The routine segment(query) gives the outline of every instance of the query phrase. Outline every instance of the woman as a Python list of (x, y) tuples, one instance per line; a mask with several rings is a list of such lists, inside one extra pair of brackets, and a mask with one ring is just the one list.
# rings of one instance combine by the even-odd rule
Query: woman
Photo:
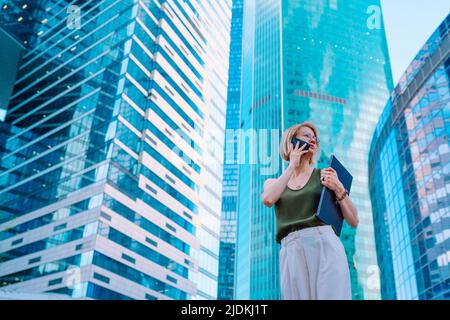
[[(276, 242), (281, 243), (280, 260), (280, 280), (282, 299), (329, 299), (338, 300), (351, 299), (350, 273), (344, 248), (340, 240), (336, 235), (332, 227), (319, 220), (315, 215), (319, 202), (322, 185), (333, 191), (341, 208), (344, 218), (350, 226), (355, 227), (359, 224), (357, 211), (347, 192), (338, 178), (334, 169), (328, 168), (322, 170), (311, 167), (315, 155), (319, 150), (319, 141), (316, 127), (308, 121), (288, 128), (283, 135), (280, 146), (280, 152), (283, 159), (289, 162), (289, 166), (278, 179), (266, 179), (262, 196), (263, 203), (268, 207), (276, 206), (277, 231)], [(306, 144), (299, 148), (298, 142), (294, 148), (291, 142), (293, 137), (308, 142), (312, 147), (304, 151)]]

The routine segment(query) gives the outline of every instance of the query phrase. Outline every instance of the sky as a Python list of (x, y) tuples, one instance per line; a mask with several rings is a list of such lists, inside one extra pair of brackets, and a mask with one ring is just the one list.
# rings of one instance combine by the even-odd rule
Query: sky
[(417, 53), (434, 31), (446, 17), (450, 11), (450, 0), (381, 0), (381, 4), (390, 56), (394, 85), (396, 86), (400, 78)]

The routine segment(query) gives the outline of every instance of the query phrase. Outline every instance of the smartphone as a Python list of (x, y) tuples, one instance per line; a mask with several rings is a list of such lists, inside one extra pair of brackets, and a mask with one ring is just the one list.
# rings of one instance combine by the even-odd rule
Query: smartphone
[(299, 150), (305, 143), (306, 145), (306, 147), (302, 150), (308, 150), (311, 146), (310, 144), (303, 140), (295, 138), (294, 136), (291, 141), (291, 144), (292, 142), (294, 149), (298, 141), (299, 143)]

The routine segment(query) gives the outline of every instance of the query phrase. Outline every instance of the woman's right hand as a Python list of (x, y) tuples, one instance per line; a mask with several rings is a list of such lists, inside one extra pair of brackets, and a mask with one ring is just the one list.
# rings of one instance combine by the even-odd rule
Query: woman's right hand
[(294, 148), (291, 142), (290, 147), (289, 166), (292, 167), (294, 169), (298, 168), (300, 164), (300, 162), (302, 155), (309, 152), (309, 150), (304, 150), (307, 144), (304, 144), (300, 149), (299, 146), (299, 141)]
[(300, 160), (303, 154), (309, 152), (309, 150), (304, 150), (306, 144), (299, 149), (299, 142), (296, 143), (295, 149), (291, 143), (290, 147), (289, 168), (283, 172), (279, 178), (275, 179), (267, 179), (264, 184), (264, 190), (261, 198), (265, 206), (271, 207), (280, 199), (281, 195), (285, 189), (294, 171), (300, 164)]

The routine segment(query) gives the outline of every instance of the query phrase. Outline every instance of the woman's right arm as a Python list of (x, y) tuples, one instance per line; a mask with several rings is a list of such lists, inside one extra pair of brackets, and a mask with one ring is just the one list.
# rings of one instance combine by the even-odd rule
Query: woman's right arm
[(282, 193), (286, 187), (292, 174), (294, 171), (294, 167), (290, 165), (279, 178), (275, 179), (267, 179), (264, 184), (264, 191), (261, 197), (262, 201), (263, 201), (264, 205), (270, 208), (278, 201)]

